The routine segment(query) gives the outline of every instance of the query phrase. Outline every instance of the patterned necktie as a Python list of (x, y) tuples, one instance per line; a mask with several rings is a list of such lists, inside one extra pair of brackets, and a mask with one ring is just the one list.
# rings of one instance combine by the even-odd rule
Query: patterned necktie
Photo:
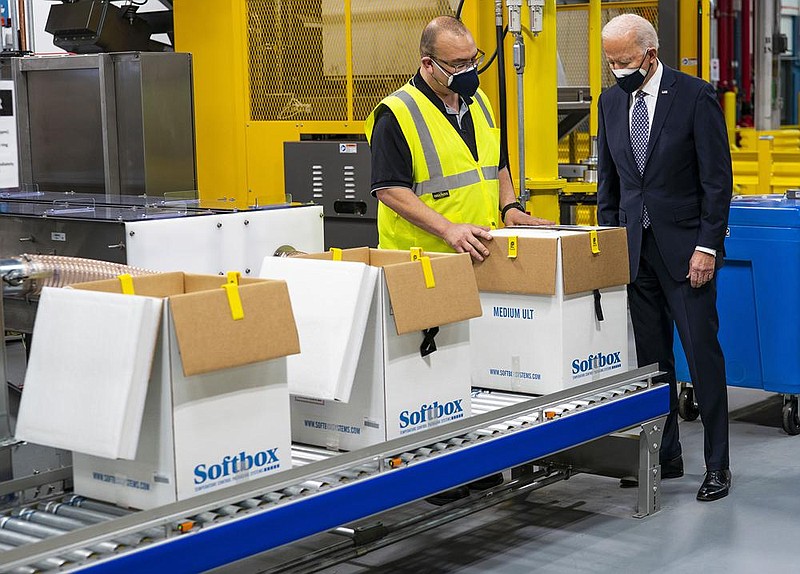
[[(640, 175), (643, 175), (645, 164), (649, 135), (649, 120), (647, 106), (644, 99), (646, 93), (640, 90), (636, 94), (632, 113), (630, 137), (632, 150)], [(647, 229), (650, 225), (650, 219), (645, 205), (642, 214), (642, 226)]]

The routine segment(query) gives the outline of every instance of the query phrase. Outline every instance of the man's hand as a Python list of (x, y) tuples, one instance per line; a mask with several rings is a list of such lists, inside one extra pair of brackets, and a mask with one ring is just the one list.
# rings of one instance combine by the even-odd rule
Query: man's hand
[(715, 257), (707, 253), (701, 251), (695, 250), (689, 262), (689, 272), (686, 277), (690, 280), (690, 283), (693, 288), (697, 288), (701, 287), (713, 279), (715, 268)]
[(442, 237), (456, 252), (463, 253), (469, 253), (476, 261), (483, 261), (485, 257), (489, 257), (489, 250), (479, 239), (491, 241), (492, 237), (489, 232), (489, 228), (487, 227), (469, 224), (450, 224), (445, 231)]
[(554, 225), (554, 222), (544, 219), (531, 216), (517, 209), (510, 209), (506, 212), (504, 223), (506, 227), (517, 226), (533, 226)]

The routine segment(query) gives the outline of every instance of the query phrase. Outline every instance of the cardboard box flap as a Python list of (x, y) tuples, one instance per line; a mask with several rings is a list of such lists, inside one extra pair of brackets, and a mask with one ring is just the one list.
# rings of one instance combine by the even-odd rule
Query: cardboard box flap
[(531, 237), (517, 236), (517, 257), (509, 258), (509, 245), (508, 236), (512, 234), (507, 227), (508, 235), (495, 235), (494, 239), (486, 243), (491, 255), (482, 262), (475, 262), (473, 267), (480, 291), (493, 292), (544, 295), (554, 295), (556, 291), (557, 237)]
[[(166, 297), (184, 292), (184, 274), (180, 272), (170, 272), (136, 277), (132, 278), (135, 295), (160, 298)], [(121, 282), (116, 279), (107, 279), (103, 280), (75, 284), (69, 287), (77, 289), (122, 294)], [(224, 283), (224, 278), (220, 278)]]
[(384, 271), (398, 335), (477, 317), (482, 313), (477, 285), (468, 253), (430, 258), (435, 284), (434, 288), (427, 288), (421, 262), (410, 262), (384, 266)]
[[(299, 344), (286, 283), (246, 278), (240, 278), (239, 292), (245, 316), (242, 320), (234, 321), (226, 293), (221, 287), (228, 279), (222, 276), (189, 274), (174, 272), (132, 278), (135, 295), (158, 298), (169, 298), (183, 364), (184, 375), (189, 376), (299, 353)], [(112, 293), (122, 293), (120, 280), (112, 279), (72, 285), (74, 289)]]
[(178, 295), (169, 298), (169, 303), (182, 361), (184, 376), (190, 376), (299, 353), (299, 341), (286, 283), (281, 281), (260, 281), (256, 283), (240, 285), (239, 290), (244, 316), (242, 320), (233, 320), (226, 292), (221, 288)]
[(597, 230), (599, 253), (593, 253), (591, 243), (590, 234), (587, 230), (579, 233), (561, 235), (563, 285), (565, 295), (578, 293), (615, 286), (629, 284), (629, 263), (626, 230), (622, 228), (606, 228)]
[[(378, 267), (384, 267), (388, 265), (404, 263), (411, 261), (411, 253), (407, 250), (386, 250), (370, 248), (369, 264)], [(428, 252), (422, 254), (431, 258), (446, 257), (453, 254), (446, 253)]]
[(34, 329), (34, 336), (17, 423), (16, 436), (22, 440), (108, 458), (134, 459), (136, 455), (150, 373), (158, 337), (162, 305), (162, 299), (44, 287), (40, 298)]
[[(370, 264), (370, 248), (366, 247), (360, 247), (358, 248), (342, 249), (342, 261), (355, 262)], [(330, 251), (321, 253), (305, 254), (297, 256), (297, 258), (306, 259), (324, 260), (329, 261), (333, 261), (333, 253)]]
[[(219, 288), (227, 282), (227, 276), (216, 275), (204, 275), (185, 273), (184, 276), (183, 289), (180, 293), (190, 293), (199, 291), (212, 290)], [(261, 282), (259, 279), (243, 277), (240, 277), (239, 282), (240, 285), (246, 285), (255, 284)]]

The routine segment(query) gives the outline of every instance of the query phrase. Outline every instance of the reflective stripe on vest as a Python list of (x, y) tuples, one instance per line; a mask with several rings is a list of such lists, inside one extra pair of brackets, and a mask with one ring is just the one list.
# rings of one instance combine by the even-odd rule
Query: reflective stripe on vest
[[(474, 157), (466, 143), (462, 141), (454, 125), (428, 97), (411, 83), (382, 100), (365, 122), (365, 132), (370, 143), (377, 112), (384, 105), (390, 108), (398, 123), (411, 152), (413, 169), (411, 187), (421, 202), (453, 223), (469, 223), (495, 228), (498, 222), (500, 139), (487, 98), (479, 90), (469, 107), (474, 125), (478, 158)], [(432, 252), (452, 252), (453, 248), (441, 238), (428, 232), (406, 220), (381, 202), (378, 206), (379, 247), (385, 249), (405, 249), (415, 245)]]
[[(408, 108), (421, 142), (423, 153), (428, 168), (430, 180), (413, 184), (412, 189), (418, 196), (431, 193), (451, 190), (481, 182), (481, 177), (476, 170), (443, 177), (442, 165), (429, 128), (425, 121), (417, 103), (411, 94), (403, 90), (398, 90), (393, 95), (402, 101)], [(498, 179), (498, 166), (490, 166), (481, 168), (483, 179), (490, 180)], [(483, 112), (490, 128), (494, 128), (491, 114), (480, 96), (476, 93), (475, 98)]]
[[(425, 160), (428, 167), (429, 174), (432, 181), (443, 179), (443, 172), (440, 158), (436, 149), (430, 130), (423, 117), (421, 110), (411, 94), (402, 90), (400, 90), (392, 94), (402, 101), (407, 107), (411, 116), (420, 139)], [(416, 195), (422, 195), (418, 191)]]
[(476, 93), (474, 99), (477, 101), (483, 112), (487, 122), (490, 128), (494, 128), (495, 126), (491, 114), (488, 109), (480, 94)]

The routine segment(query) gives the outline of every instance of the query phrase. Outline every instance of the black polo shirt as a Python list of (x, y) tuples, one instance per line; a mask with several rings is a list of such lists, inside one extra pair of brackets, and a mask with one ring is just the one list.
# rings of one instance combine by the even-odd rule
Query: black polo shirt
[[(413, 188), (413, 168), (411, 152), (396, 117), (387, 106), (381, 105), (377, 112), (372, 134), (371, 157), (371, 189), (374, 196), (377, 189), (389, 187)], [(477, 162), (478, 156), (474, 124), (469, 109), (462, 118), (460, 127), (456, 115), (447, 112), (443, 101), (427, 84), (418, 72), (409, 82), (426, 95), (445, 116), (471, 151), (473, 157)], [(501, 153), (498, 168), (502, 169), (508, 166), (507, 153)], [(471, 104), (471, 99), (464, 101)]]

